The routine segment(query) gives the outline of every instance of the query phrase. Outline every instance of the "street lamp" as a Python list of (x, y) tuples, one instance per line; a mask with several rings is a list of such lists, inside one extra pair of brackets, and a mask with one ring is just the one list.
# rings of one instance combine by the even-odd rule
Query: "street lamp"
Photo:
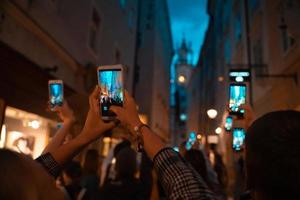
[(216, 118), (218, 113), (217, 112), (215, 109), (209, 109), (207, 112), (208, 117), (211, 119), (215, 119)]
[(184, 83), (186, 80), (185, 76), (181, 75), (178, 77), (178, 81), (181, 83)]
[(222, 133), (222, 129), (223, 128), (220, 127), (216, 128), (215, 133), (219, 135), (220, 134)]

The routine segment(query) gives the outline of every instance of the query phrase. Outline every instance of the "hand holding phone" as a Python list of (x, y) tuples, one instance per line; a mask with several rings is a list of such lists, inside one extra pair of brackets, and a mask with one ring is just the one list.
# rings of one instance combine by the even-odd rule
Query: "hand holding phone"
[(233, 119), (232, 116), (227, 116), (226, 119), (224, 127), (227, 132), (230, 132), (232, 128), (233, 123)]
[(235, 151), (239, 151), (243, 149), (244, 142), (246, 133), (245, 130), (246, 129), (240, 128), (234, 128), (233, 131), (233, 144), (232, 146)]
[(123, 84), (123, 67), (120, 65), (114, 65), (110, 66), (99, 66), (97, 70), (98, 79), (98, 83), (101, 90), (100, 99), (102, 118), (104, 120), (112, 120), (115, 118), (115, 114), (111, 111), (110, 110), (111, 105), (123, 107), (121, 106), (123, 106), (124, 99)]
[(63, 94), (63, 81), (61, 80), (50, 80), (48, 81), (49, 93), (49, 98), (50, 108), (53, 112), (53, 108), (56, 106), (62, 106), (63, 104), (64, 95)]
[(230, 84), (230, 90), (229, 109), (230, 114), (233, 115), (244, 116), (242, 115), (246, 112), (244, 111), (246, 110), (239, 108), (246, 103), (246, 86), (245, 84), (241, 84), (234, 83)]

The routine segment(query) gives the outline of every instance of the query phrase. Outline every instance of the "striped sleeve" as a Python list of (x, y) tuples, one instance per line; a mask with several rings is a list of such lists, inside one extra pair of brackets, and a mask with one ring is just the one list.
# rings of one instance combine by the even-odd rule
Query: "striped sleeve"
[(182, 199), (191, 200), (195, 199), (200, 200), (211, 200), (216, 198), (213, 192), (209, 190), (206, 184), (199, 174), (191, 167), (187, 164), (185, 160), (176, 152), (170, 148), (165, 148), (158, 153), (155, 157), (153, 161), (154, 161), (154, 166), (158, 174), (158, 176), (166, 193), (167, 193), (168, 199), (177, 200)]

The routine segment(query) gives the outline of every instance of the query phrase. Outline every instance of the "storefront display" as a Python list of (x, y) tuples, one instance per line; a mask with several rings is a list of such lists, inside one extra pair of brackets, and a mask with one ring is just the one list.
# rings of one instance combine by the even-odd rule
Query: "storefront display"
[(7, 148), (27, 155), (34, 158), (38, 157), (42, 152), (45, 147), (48, 143), (50, 135), (54, 135), (51, 132), (55, 131), (56, 124), (54, 121), (47, 119), (35, 114), (30, 113), (11, 107), (7, 107), (5, 113), (5, 119), (4, 124), (2, 128), (0, 146), (2, 148)]

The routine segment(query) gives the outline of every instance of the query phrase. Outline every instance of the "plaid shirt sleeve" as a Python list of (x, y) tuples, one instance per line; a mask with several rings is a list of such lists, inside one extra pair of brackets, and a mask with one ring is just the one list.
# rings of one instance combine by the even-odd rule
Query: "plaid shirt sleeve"
[(201, 177), (193, 168), (189, 166), (183, 158), (176, 152), (170, 148), (165, 148), (156, 155), (154, 159), (154, 166), (158, 174), (158, 176), (166, 193), (167, 193), (168, 199), (176, 200), (183, 199), (191, 200), (195, 199), (200, 200), (208, 200), (217, 199), (214, 193), (208, 189), (207, 185)]
[(61, 171), (61, 167), (56, 161), (50, 153), (47, 153), (42, 155), (37, 158), (36, 159), (37, 162), (42, 165), (45, 170), (52, 176), (55, 178), (57, 178), (59, 175)]

